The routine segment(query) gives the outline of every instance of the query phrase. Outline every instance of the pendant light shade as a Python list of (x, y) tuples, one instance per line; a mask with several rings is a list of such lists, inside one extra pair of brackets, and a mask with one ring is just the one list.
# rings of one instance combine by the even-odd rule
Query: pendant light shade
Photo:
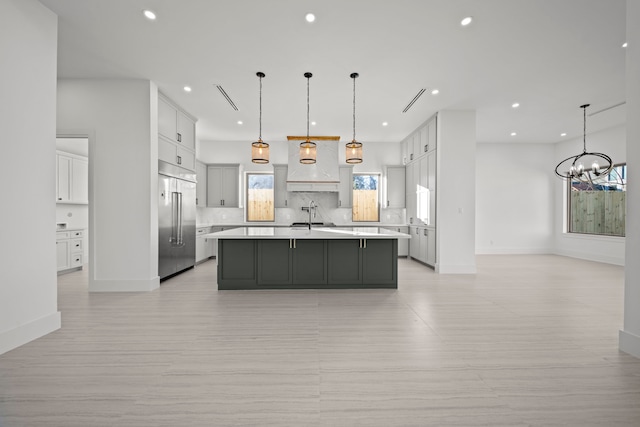
[(587, 183), (592, 184), (595, 179), (602, 176), (607, 176), (613, 168), (613, 163), (611, 158), (606, 154), (595, 152), (587, 152), (586, 147), (586, 109), (591, 104), (586, 104), (579, 107), (583, 109), (584, 124), (583, 127), (583, 152), (577, 155), (569, 157), (558, 164), (555, 170), (556, 175), (562, 179), (577, 180)]
[(260, 112), (259, 119), (259, 137), (257, 141), (252, 143), (251, 153), (252, 157), (252, 162), (259, 164), (265, 164), (269, 163), (269, 144), (264, 142), (261, 137), (261, 129), (262, 107), (262, 79), (266, 75), (260, 71), (255, 74), (259, 77), (260, 85), (259, 108)]
[(345, 152), (346, 163), (351, 164), (355, 164), (362, 163), (362, 157), (363, 159), (362, 150), (362, 143), (356, 141), (355, 134), (355, 125), (356, 121), (355, 106), (356, 97), (355, 96), (355, 83), (356, 79), (360, 75), (357, 73), (353, 73), (349, 75), (353, 80), (353, 137), (352, 141), (346, 144), (346, 154)]
[(307, 135), (306, 140), (300, 144), (300, 163), (305, 164), (316, 164), (316, 143), (311, 141), (309, 137), (309, 81), (313, 73), (307, 72), (303, 74), (306, 79), (307, 77)]

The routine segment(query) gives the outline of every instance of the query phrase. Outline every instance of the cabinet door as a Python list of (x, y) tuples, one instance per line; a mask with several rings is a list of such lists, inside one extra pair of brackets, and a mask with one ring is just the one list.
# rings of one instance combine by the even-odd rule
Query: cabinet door
[(288, 194), (286, 186), (287, 174), (288, 170), (286, 165), (274, 165), (274, 206), (277, 208), (284, 208), (288, 207)]
[(206, 259), (205, 252), (205, 248), (206, 242), (204, 237), (202, 236), (197, 236), (196, 238), (195, 257), (195, 261), (198, 262), (202, 261), (202, 260)]
[(300, 240), (294, 240), (294, 247), (292, 250), (293, 282), (298, 285), (318, 285), (327, 283), (327, 252), (325, 240), (302, 239)]
[(257, 258), (255, 240), (229, 239), (219, 239), (218, 264), (218, 272), (217, 276), (219, 289), (234, 289), (234, 285), (245, 286), (255, 286), (257, 282), (256, 259)]
[(57, 271), (64, 270), (70, 268), (71, 263), (70, 258), (70, 250), (69, 246), (70, 240), (56, 240), (57, 265)]
[(73, 158), (72, 162), (71, 187), (72, 202), (79, 203), (88, 204), (88, 161), (83, 159)]
[(428, 225), (435, 226), (437, 217), (436, 212), (436, 196), (437, 192), (436, 187), (436, 151), (431, 151), (427, 156), (428, 169), (427, 176), (427, 185), (429, 197), (428, 205), (429, 205)]
[(424, 127), (420, 129), (420, 155), (424, 155), (428, 150), (429, 149), (428, 130), (428, 126), (424, 126)]
[(177, 130), (176, 134), (178, 142), (185, 147), (191, 150), (195, 150), (195, 125), (194, 121), (181, 111), (177, 111)]
[(177, 109), (162, 98), (158, 98), (158, 133), (172, 141), (177, 141)]
[(379, 284), (386, 284), (391, 285), (397, 283), (397, 240), (393, 239), (363, 239), (362, 258), (363, 283), (368, 285)]
[(413, 134), (406, 139), (408, 161), (410, 162), (414, 160), (415, 159), (414, 152)]
[(338, 199), (339, 197), (338, 207), (343, 208), (352, 208), (353, 178), (352, 174), (353, 168), (352, 166), (340, 166), (339, 169), (339, 175), (340, 179)]
[(338, 284), (353, 285), (362, 283), (362, 276), (361, 259), (362, 253), (360, 249), (360, 239), (341, 239), (337, 240), (327, 240), (328, 266), (328, 284)]
[(405, 167), (401, 166), (389, 166), (387, 169), (387, 202), (386, 207), (391, 208), (405, 208), (405, 196), (406, 192), (405, 183)]
[(437, 119), (435, 116), (428, 124), (428, 150), (429, 152), (435, 150), (437, 147)]
[(426, 264), (431, 266), (435, 266), (436, 260), (436, 229), (427, 229), (427, 242)]
[(206, 206), (207, 186), (207, 167), (204, 163), (197, 161), (196, 164), (196, 177), (197, 181), (196, 190), (196, 206), (201, 207)]
[(177, 148), (175, 144), (164, 138), (160, 137), (158, 140), (158, 156), (159, 160), (161, 160), (171, 164), (177, 164)]
[(193, 151), (190, 151), (179, 145), (176, 148), (176, 154), (177, 164), (182, 167), (191, 171), (195, 171), (195, 155)]
[(415, 163), (410, 163), (406, 165), (406, 207), (407, 221), (411, 224), (415, 223), (416, 213), (416, 185), (414, 181), (413, 172), (414, 174)]
[(258, 247), (258, 286), (263, 285), (288, 285), (292, 283), (292, 278), (291, 241), (286, 239), (265, 239), (257, 241)]
[(410, 234), (411, 236), (409, 253), (411, 257), (415, 259), (419, 259), (420, 245), (419, 227), (412, 226), (410, 229)]
[(56, 200), (59, 202), (67, 202), (71, 201), (71, 180), (72, 158), (67, 156), (57, 155), (57, 185)]
[[(405, 257), (409, 255), (409, 243), (410, 239), (398, 239), (398, 256), (405, 256)], [(389, 230), (407, 234), (409, 233), (409, 227), (383, 227)]]
[(412, 137), (413, 147), (413, 152), (414, 154), (413, 159), (415, 160), (420, 157), (423, 153), (422, 146), (420, 138), (420, 131), (416, 131), (413, 135)]
[(427, 261), (427, 250), (428, 230), (425, 228), (420, 228), (419, 231), (419, 253), (418, 258), (421, 262), (426, 263)]
[(221, 207), (223, 203), (222, 182), (223, 176), (221, 167), (208, 166), (207, 171), (207, 206), (212, 207)]
[(239, 207), (239, 167), (224, 167), (222, 173), (222, 179), (223, 207)]

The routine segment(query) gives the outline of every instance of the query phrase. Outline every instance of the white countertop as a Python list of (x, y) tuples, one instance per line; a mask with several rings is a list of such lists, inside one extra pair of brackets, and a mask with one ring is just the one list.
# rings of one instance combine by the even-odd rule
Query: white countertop
[[(258, 222), (256, 223), (239, 223), (235, 224), (231, 223), (226, 224), (216, 223), (200, 223), (196, 225), (196, 228), (219, 227), (290, 227), (290, 223), (284, 224), (285, 223), (262, 222)], [(407, 227), (411, 224), (379, 223), (376, 222), (372, 223), (364, 223), (335, 224), (335, 227), (341, 227), (339, 228), (350, 227), (360, 228), (364, 227), (368, 228), (375, 227)]]
[(373, 239), (410, 239), (411, 235), (385, 229), (381, 227), (319, 227), (310, 229), (304, 228), (278, 227), (239, 227), (236, 228), (204, 235), (205, 238), (251, 239), (349, 239), (360, 238)]

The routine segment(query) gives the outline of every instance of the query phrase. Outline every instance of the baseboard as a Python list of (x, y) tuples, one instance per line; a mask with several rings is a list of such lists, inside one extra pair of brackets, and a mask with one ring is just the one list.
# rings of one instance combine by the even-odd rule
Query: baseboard
[(147, 280), (90, 280), (89, 285), (89, 292), (148, 292), (159, 288), (160, 280), (158, 276)]
[(631, 333), (623, 330), (619, 330), (619, 349), (624, 352), (629, 354), (637, 358), (640, 358), (640, 336)]
[(61, 312), (56, 312), (46, 316), (35, 320), (10, 330), (0, 332), (0, 355), (50, 333), (61, 328)]
[(625, 262), (624, 258), (614, 257), (609, 256), (604, 253), (593, 254), (591, 253), (584, 253), (576, 251), (560, 250), (556, 250), (552, 254), (591, 261), (599, 262), (621, 266), (624, 266)]
[(441, 274), (476, 274), (477, 272), (476, 265), (445, 265), (438, 263), (436, 263), (435, 269), (434, 269), (436, 273)]
[(491, 246), (489, 247), (482, 247), (476, 248), (475, 255), (543, 255), (552, 254), (555, 252), (550, 248), (533, 248), (511, 247), (497, 247)]

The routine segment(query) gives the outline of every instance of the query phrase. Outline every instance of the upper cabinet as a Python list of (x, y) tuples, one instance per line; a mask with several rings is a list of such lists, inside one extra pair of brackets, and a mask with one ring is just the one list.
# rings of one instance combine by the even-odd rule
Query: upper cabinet
[(88, 159), (85, 157), (63, 152), (57, 152), (56, 157), (56, 203), (82, 204), (88, 204)]
[(277, 208), (284, 208), (288, 207), (288, 198), (289, 194), (287, 190), (287, 179), (288, 165), (273, 165), (274, 173), (274, 206)]
[(176, 105), (163, 95), (159, 93), (158, 102), (158, 109), (159, 159), (182, 167), (194, 171), (195, 169), (195, 127), (196, 119), (192, 117)]
[(207, 165), (199, 161), (196, 161), (196, 178), (197, 182), (196, 187), (196, 207), (206, 207), (207, 187)]
[(339, 173), (340, 181), (339, 185), (338, 202), (338, 207), (343, 208), (352, 208), (353, 178), (353, 166), (339, 166)]
[(402, 146), (403, 162), (407, 163), (418, 160), (427, 153), (437, 149), (437, 116), (433, 116), (419, 128), (402, 141)]
[(207, 207), (228, 207), (237, 208), (240, 206), (239, 201), (239, 165), (208, 165), (207, 170)]
[(386, 166), (386, 182), (387, 186), (386, 193), (387, 197), (385, 207), (390, 208), (405, 208), (405, 192), (406, 194), (405, 175), (406, 171), (404, 166)]

